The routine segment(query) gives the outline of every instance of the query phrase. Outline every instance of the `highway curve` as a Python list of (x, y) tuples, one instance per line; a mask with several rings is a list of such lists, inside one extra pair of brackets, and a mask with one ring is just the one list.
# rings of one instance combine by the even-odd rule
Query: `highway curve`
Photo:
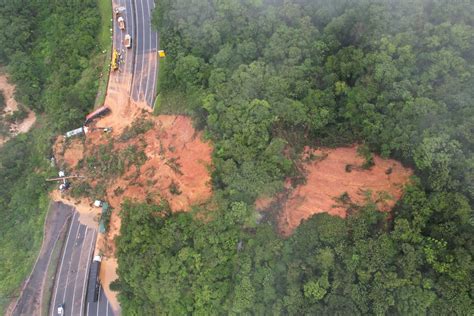
[(59, 202), (55, 202), (50, 204), (50, 209), (45, 220), (43, 244), (37, 258), (37, 261), (30, 276), (26, 282), (21, 295), (14, 308), (12, 315), (39, 315), (41, 311), (41, 306), (44, 286), (47, 275), (48, 268), (50, 264), (51, 256), (57, 242), (62, 232), (67, 229), (73, 210), (71, 207)]

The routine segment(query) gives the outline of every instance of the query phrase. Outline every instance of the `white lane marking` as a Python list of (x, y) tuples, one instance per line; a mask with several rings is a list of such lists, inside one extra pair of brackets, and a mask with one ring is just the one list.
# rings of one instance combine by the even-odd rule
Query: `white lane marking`
[(73, 249), (71, 256), (69, 259), (69, 263), (67, 273), (65, 289), (63, 296), (63, 304), (65, 301), (66, 295), (68, 291), (69, 287), (69, 277), (71, 268), (71, 264), (74, 253), (74, 249), (76, 245), (76, 242), (79, 237), (79, 235), (81, 226), (79, 223), (77, 232), (76, 234), (76, 238), (74, 242)]
[[(137, 23), (137, 28), (135, 36), (137, 45), (136, 45), (135, 49), (134, 64), (135, 66), (133, 75), (132, 90), (132, 96), (134, 100), (138, 102), (138, 90), (136, 98), (134, 97), (133, 96), (135, 90), (134, 88), (136, 84), (137, 76), (137, 74), (136, 74), (138, 66), (137, 61), (139, 49), (139, 45), (138, 44), (141, 44), (141, 40), (139, 36), (138, 35), (138, 22)], [(135, 10), (133, 10), (132, 15), (137, 13), (136, 12), (137, 8), (135, 6)], [(132, 1), (134, 0), (130, 0), (130, 4)], [(138, 20), (138, 18), (137, 17), (137, 22)], [(134, 3), (137, 4), (137, 2)]]
[[(145, 39), (143, 42), (142, 61), (141, 69), (140, 74), (139, 88), (138, 97), (138, 102), (140, 102), (140, 98), (142, 87), (142, 78), (144, 71), (143, 72), (144, 67), (145, 51)], [(141, 8), (142, 14), (142, 18), (143, 20), (145, 15), (144, 12), (143, 0), (140, 0), (140, 3), (142, 3)], [(145, 21), (143, 21), (142, 26), (143, 33), (143, 37), (144, 37), (145, 31)]]
[[(152, 42), (152, 35), (151, 16), (151, 11), (149, 3), (150, 0), (145, 0), (146, 6), (147, 4), (148, 16), (149, 17), (148, 21), (146, 21), (150, 30), (149, 31), (150, 48), (151, 50)], [(148, 90), (150, 79), (150, 68), (151, 68), (149, 64), (150, 64), (149, 59), (147, 63), (149, 67), (147, 68), (146, 84), (144, 97), (146, 103), (148, 102), (147, 98), (148, 94)]]
[[(158, 66), (159, 58), (157, 55), (157, 46), (155, 49), (155, 56), (154, 61), (155, 59), (155, 65), (153, 75), (153, 81), (151, 97), (150, 104), (153, 110), (154, 106), (154, 99), (155, 95), (157, 75), (158, 70)], [(155, 36), (158, 37), (158, 35)]]
[[(151, 101), (152, 105), (152, 109), (154, 106), (154, 100), (156, 96), (157, 83), (158, 77), (159, 58), (158, 54), (159, 42), (158, 33), (156, 30), (155, 35), (155, 64), (156, 64), (155, 68), (153, 85), (152, 90), (152, 99)], [(155, 1), (154, 3), (153, 1), (153, 5), (154, 11), (156, 8)]]
[(52, 309), (52, 316), (54, 316), (55, 312), (57, 296), (58, 286), (59, 288), (59, 282), (61, 278), (61, 274), (63, 265), (63, 262), (67, 248), (68, 243), (69, 239), (73, 224), (74, 224), (74, 220), (77, 213), (78, 212), (74, 212), (73, 218), (72, 218), (70, 227), (69, 228), (68, 234), (64, 250), (60, 265), (60, 269), (59, 271), (58, 278), (56, 281), (56, 285), (55, 292)]
[(109, 302), (107, 299), (107, 307), (106, 312), (106, 316), (108, 316), (109, 312)]
[(79, 270), (84, 247), (84, 245), (87, 243), (85, 242), (88, 234), (88, 227), (86, 227), (86, 231), (85, 231), (81, 249), (81, 251), (78, 264), (78, 270), (76, 273), (75, 282), (74, 280), (73, 295), (72, 300), (71, 315), (74, 315), (74, 311), (75, 299), (76, 289), (77, 279), (79, 274)]
[[(153, 48), (154, 56), (154, 61), (155, 65), (154, 70), (152, 74), (153, 81), (152, 88), (150, 103), (151, 108), (153, 109), (154, 105), (154, 101), (156, 86), (156, 80), (158, 65), (158, 57), (157, 53), (158, 47), (158, 35), (153, 28), (152, 23), (153, 16), (151, 14), (150, 19), (150, 21), (152, 29), (152, 33), (154, 34), (155, 38), (155, 43)], [(152, 1), (152, 11), (154, 11), (156, 6), (154, 1)]]
[[(49, 270), (49, 267), (51, 263), (52, 258), (54, 249), (55, 249), (57, 243), (60, 238), (60, 236), (66, 224), (66, 222), (64, 222), (63, 225), (59, 231), (59, 234), (54, 243), (52, 248), (53, 250), (50, 255), (48, 259), (47, 267)], [(44, 289), (44, 282), (46, 281), (43, 281), (43, 285), (41, 288), (40, 293), (40, 297), (43, 297)], [(40, 310), (42, 310), (42, 305), (43, 303), (41, 299), (40, 306)], [(46, 274), (45, 279), (47, 276)]]
[[(117, 82), (122, 82), (123, 77), (121, 74), (124, 70), (124, 66), (122, 62), (124, 57), (122, 53), (124, 50), (124, 44), (122, 39), (123, 37), (123, 33), (127, 33), (128, 23), (129, 22), (126, 18), (126, 14), (123, 14), (123, 11), (121, 14), (124, 19), (125, 27), (126, 28), (122, 31), (118, 26), (118, 39), (116, 36), (117, 41), (117, 45), (120, 56), (119, 61), (120, 61), (119, 66), (119, 74), (117, 77)], [(118, 0), (118, 3), (119, 7), (123, 6), (122, 2)]]
[(99, 312), (100, 300), (101, 291), (101, 287), (99, 284), (99, 289), (97, 302), (97, 306), (96, 315), (99, 316)]
[[(156, 38), (154, 50), (155, 56), (154, 60), (155, 64), (153, 75), (153, 79), (152, 90), (151, 96), (150, 105), (153, 110), (154, 106), (154, 99), (156, 91), (156, 83), (157, 77), (158, 65), (159, 59), (157, 55), (158, 45), (158, 33), (156, 32), (155, 34)], [(155, 8), (155, 3), (156, 2), (152, 1), (153, 7), (152, 5), (154, 11)], [(152, 20), (152, 16), (150, 19), (150, 23)]]
[[(126, 0), (126, 4), (125, 5), (127, 8), (127, 12), (130, 12), (131, 19), (132, 23), (130, 24), (131, 26), (131, 32), (130, 34), (132, 38), (131, 40), (132, 40), (131, 44), (132, 46), (130, 50), (133, 52), (135, 45), (136, 40), (136, 36), (134, 26), (135, 28), (134, 18), (134, 14), (131, 5), (131, 0)], [(132, 74), (131, 90), (129, 94), (130, 95), (134, 94), (133, 93), (133, 88), (134, 74)], [(133, 63), (130, 63), (130, 71), (131, 73)], [(127, 55), (128, 57), (128, 53), (127, 51)], [(132, 55), (132, 57), (136, 57), (134, 56)]]
[[(91, 245), (90, 247), (88, 259), (86, 267), (86, 275), (84, 279), (83, 286), (83, 290), (81, 298), (81, 305), (80, 316), (82, 316), (83, 312), (83, 308), (82, 308), (84, 300), (84, 294), (87, 290), (86, 281), (88, 280), (89, 272), (89, 268), (91, 260), (93, 245), (95, 238), (96, 231), (94, 229), (91, 241)], [(89, 303), (87, 303), (87, 314), (89, 314)]]

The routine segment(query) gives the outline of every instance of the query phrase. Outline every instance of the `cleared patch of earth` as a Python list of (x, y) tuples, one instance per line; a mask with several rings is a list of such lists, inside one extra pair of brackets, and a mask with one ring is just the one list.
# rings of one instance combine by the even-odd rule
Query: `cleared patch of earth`
[[(0, 72), (0, 92), (4, 94), (5, 100), (5, 108), (0, 114), (2, 121), (7, 115), (11, 114), (19, 109), (19, 106), (17, 102), (14, 97), (15, 91), (15, 86), (9, 82), (8, 77), (5, 73)], [(35, 122), (36, 121), (36, 117), (33, 111), (28, 111), (28, 116), (18, 124), (8, 124), (9, 136), (4, 136), (0, 135), (0, 146), (4, 144), (9, 139), (19, 134), (28, 132)]]
[(351, 203), (361, 205), (370, 200), (375, 202), (381, 211), (389, 211), (403, 194), (403, 188), (412, 174), (411, 169), (403, 167), (401, 163), (395, 160), (387, 159), (374, 155), (374, 166), (369, 169), (362, 168), (365, 160), (358, 155), (356, 146), (331, 149), (327, 148), (314, 149), (306, 148), (302, 158), (306, 179), (305, 183), (292, 188), (289, 179), (286, 185), (287, 189), (286, 193), (273, 198), (263, 197), (256, 201), (256, 209), (261, 210), (269, 210), (275, 207), (281, 208), (278, 218), (278, 227), (281, 234), (286, 236), (290, 235), (301, 222), (317, 213), (326, 213), (344, 218), (347, 216), (347, 203)]
[[(105, 235), (99, 234), (96, 245), (96, 254), (100, 253), (103, 257), (100, 275), (104, 290), (114, 310), (119, 310), (116, 294), (109, 289), (110, 283), (116, 279), (115, 237), (120, 233), (121, 220), (119, 214), (122, 202), (127, 199), (142, 202), (158, 201), (163, 198), (168, 201), (173, 211), (187, 211), (194, 205), (205, 203), (210, 199), (212, 192), (210, 172), (212, 145), (202, 139), (202, 134), (194, 130), (191, 119), (185, 116), (163, 115), (156, 117), (140, 105), (130, 102), (128, 98), (119, 98), (109, 86), (109, 90), (106, 103), (112, 110), (110, 114), (94, 122), (84, 138), (79, 137), (66, 140), (63, 136), (59, 136), (54, 146), (55, 157), (59, 167), (66, 167), (70, 173), (86, 176), (85, 181), (94, 186), (101, 182), (106, 184), (104, 199), (113, 207), (108, 231)], [(120, 176), (105, 179), (92, 175), (86, 167), (87, 161), (101, 145), (113, 144), (110, 154), (115, 155), (133, 145), (136, 152), (142, 151), (146, 158), (142, 164), (133, 164)], [(74, 199), (56, 192), (53, 200), (61, 200), (73, 205), (83, 214), (91, 213), (92, 200), (88, 198)], [(133, 129), (140, 120), (152, 126), (146, 131), (125, 140), (121, 137), (126, 129)], [(85, 179), (71, 179), (72, 187)], [(103, 127), (112, 127), (112, 132), (103, 133)], [(99, 214), (93, 220), (98, 222)]]

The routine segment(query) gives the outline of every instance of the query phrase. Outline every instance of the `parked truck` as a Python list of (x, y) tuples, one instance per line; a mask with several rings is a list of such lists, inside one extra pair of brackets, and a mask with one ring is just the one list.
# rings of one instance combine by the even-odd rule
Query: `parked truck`
[(90, 267), (89, 274), (87, 292), (87, 302), (92, 303), (97, 302), (98, 298), (100, 283), (99, 274), (100, 270), (101, 258), (100, 256), (95, 256), (92, 262)]

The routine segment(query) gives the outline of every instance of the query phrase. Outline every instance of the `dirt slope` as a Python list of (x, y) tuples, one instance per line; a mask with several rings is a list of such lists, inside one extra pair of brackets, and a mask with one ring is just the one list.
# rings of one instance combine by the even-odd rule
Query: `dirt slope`
[[(365, 160), (358, 155), (356, 146), (333, 149), (323, 148), (316, 150), (307, 148), (302, 159), (307, 161), (303, 164), (306, 174), (306, 183), (292, 189), (289, 180), (287, 184), (288, 191), (287, 195), (278, 197), (282, 208), (278, 220), (279, 230), (284, 235), (288, 235), (304, 220), (315, 214), (325, 212), (335, 216), (346, 217), (347, 211), (340, 199), (344, 194), (351, 203), (364, 204), (368, 193), (374, 201), (381, 200), (377, 204), (380, 210), (385, 211), (390, 210), (402, 194), (403, 185), (407, 183), (412, 173), (410, 169), (404, 167), (398, 162), (394, 160), (386, 160), (374, 155), (375, 165), (369, 170), (364, 170), (361, 166)], [(263, 198), (256, 201), (256, 208), (262, 210), (272, 208), (272, 204), (276, 199)], [(352, 169), (349, 173), (345, 170), (347, 165), (351, 165)], [(386, 195), (386, 199), (380, 199), (381, 195)], [(314, 156), (314, 160), (306, 159)]]
[[(85, 139), (80, 137), (66, 141), (63, 136), (58, 137), (54, 147), (55, 157), (59, 165), (67, 167), (69, 172), (84, 175), (91, 186), (106, 183), (105, 198), (113, 208), (107, 235), (99, 234), (95, 251), (104, 255), (101, 267), (101, 281), (108, 298), (114, 309), (118, 311), (119, 307), (115, 292), (110, 291), (109, 284), (117, 278), (116, 272), (117, 262), (115, 258), (115, 237), (119, 234), (121, 222), (119, 215), (121, 203), (127, 198), (138, 202), (155, 201), (164, 198), (168, 200), (173, 211), (188, 211), (190, 206), (206, 202), (212, 195), (209, 170), (212, 150), (211, 144), (202, 140), (201, 133), (194, 131), (190, 117), (165, 115), (156, 117), (141, 106), (119, 98), (109, 88), (108, 104), (112, 109), (111, 113), (91, 125), (91, 127), (112, 127), (112, 133), (104, 133), (101, 129), (92, 130), (86, 134)], [(91, 174), (85, 165), (100, 145), (113, 144), (110, 154), (117, 155), (131, 146), (135, 146), (137, 152), (142, 151), (147, 159), (141, 164), (132, 164), (121, 176), (102, 179)], [(132, 128), (138, 118), (152, 125), (149, 130), (126, 140), (120, 138), (127, 128)], [(91, 199), (83, 198), (72, 202), (76, 207), (90, 209)], [(72, 182), (72, 186), (79, 184), (77, 180)], [(65, 199), (60, 197), (56, 193), (56, 200)]]

